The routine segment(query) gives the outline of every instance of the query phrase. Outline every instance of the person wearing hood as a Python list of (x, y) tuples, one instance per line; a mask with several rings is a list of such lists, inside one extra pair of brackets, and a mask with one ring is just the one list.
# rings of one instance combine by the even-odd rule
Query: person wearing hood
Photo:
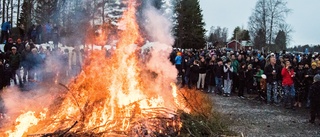
[(309, 121), (310, 123), (314, 123), (317, 116), (319, 120), (320, 118), (320, 90), (319, 92), (320, 86), (320, 75), (318, 74), (316, 75), (315, 75), (313, 79), (314, 79), (314, 81), (310, 88), (310, 119)]

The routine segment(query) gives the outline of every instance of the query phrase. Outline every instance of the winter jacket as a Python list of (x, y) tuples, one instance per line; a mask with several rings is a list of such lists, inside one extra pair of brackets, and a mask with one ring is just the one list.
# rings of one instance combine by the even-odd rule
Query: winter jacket
[[(281, 67), (280, 65), (276, 65), (276, 63), (273, 67), (270, 63), (268, 66), (266, 66), (264, 71), (266, 76), (267, 76), (267, 83), (277, 82), (278, 81), (282, 80), (281, 72), (282, 70), (281, 71)], [(276, 73), (276, 74), (274, 77), (272, 73), (274, 70)]]
[(177, 65), (181, 65), (182, 61), (182, 57), (180, 56), (176, 56), (175, 59), (175, 64)]
[(223, 68), (224, 66), (223, 65), (219, 66), (218, 64), (215, 64), (214, 69), (214, 73), (217, 78), (222, 78), (224, 75)]
[(318, 105), (316, 106), (320, 107), (320, 89), (319, 91), (320, 87), (320, 81), (316, 81), (318, 82), (315, 82), (311, 85), (310, 90), (310, 98), (311, 104)]
[(12, 25), (8, 22), (4, 22), (1, 26), (1, 31), (6, 31), (10, 30), (11, 26)]
[(201, 74), (205, 74), (207, 70), (207, 67), (206, 62), (200, 62), (199, 67), (199, 73)]
[(304, 86), (305, 85), (305, 81), (306, 77), (305, 79), (306, 71), (303, 69), (296, 69), (295, 73), (296, 71), (296, 73), (294, 81), (295, 82), (295, 86), (300, 87)]
[(294, 80), (293, 82), (294, 76), (294, 70), (292, 69), (283, 68), (281, 72), (282, 78), (283, 78), (282, 81), (282, 85), (285, 86), (289, 86), (294, 84)]
[(9, 63), (11, 67), (13, 70), (17, 70), (20, 66), (20, 60), (21, 62), (20, 54), (19, 53), (13, 54), (14, 53), (10, 54), (9, 59)]
[(230, 66), (230, 68), (227, 67), (227, 65), (224, 65), (223, 69), (224, 71), (224, 77), (223, 75), (224, 80), (232, 80), (233, 78), (233, 67)]

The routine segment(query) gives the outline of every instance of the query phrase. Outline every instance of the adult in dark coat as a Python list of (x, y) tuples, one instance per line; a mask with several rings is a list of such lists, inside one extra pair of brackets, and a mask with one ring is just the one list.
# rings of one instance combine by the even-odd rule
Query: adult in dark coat
[(214, 91), (215, 81), (214, 68), (215, 64), (214, 60), (211, 60), (209, 63), (208, 68), (207, 66), (206, 77), (206, 81), (208, 86), (208, 90), (209, 94), (211, 92), (213, 93)]
[(217, 64), (215, 64), (214, 69), (215, 78), (216, 88), (215, 92), (218, 94), (222, 94), (223, 90), (222, 92), (223, 82), (223, 77), (224, 73), (223, 68), (223, 62), (221, 58), (218, 58), (217, 60)]
[[(9, 61), (8, 59), (11, 69), (11, 71), (12, 77), (11, 77), (14, 81), (15, 85), (17, 85), (16, 75), (18, 71), (20, 66), (20, 62), (21, 60), (20, 55), (17, 51), (17, 48), (16, 47), (12, 47), (12, 51), (9, 57)], [(19, 76), (19, 82), (21, 85), (21, 80)]]
[(310, 113), (311, 119), (309, 121), (310, 123), (314, 123), (316, 118), (317, 117), (320, 121), (320, 90), (319, 92), (320, 86), (320, 76), (318, 73), (314, 78), (314, 82), (310, 88)]
[(276, 92), (277, 94), (277, 89), (279, 82), (282, 78), (281, 77), (281, 66), (276, 64), (276, 60), (275, 56), (272, 56), (268, 59), (270, 60), (270, 64), (269, 65), (265, 67), (265, 72), (264, 70), (266, 77), (267, 75), (267, 102), (268, 104), (272, 103), (271, 96), (272, 94), (273, 96), (273, 102), (277, 105), (279, 104), (280, 100), (279, 101)]
[(200, 70), (199, 65), (199, 61), (196, 60), (192, 63), (194, 64), (190, 66), (190, 87), (193, 88), (191, 87), (196, 86), (197, 82), (199, 78), (199, 68)]

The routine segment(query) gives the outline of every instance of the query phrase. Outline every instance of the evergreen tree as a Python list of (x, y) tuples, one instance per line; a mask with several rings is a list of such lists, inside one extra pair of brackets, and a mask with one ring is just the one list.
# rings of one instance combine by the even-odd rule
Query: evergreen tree
[(283, 50), (287, 49), (286, 48), (286, 35), (284, 31), (282, 30), (280, 30), (277, 35), (275, 41), (275, 43), (278, 49)]
[(176, 12), (176, 25), (174, 29), (176, 38), (176, 42), (175, 47), (186, 49), (184, 48), (190, 48), (199, 49), (205, 47), (206, 42), (205, 39), (205, 32), (203, 18), (201, 12), (200, 6), (198, 0), (182, 0), (178, 1), (175, 8)]
[(43, 24), (49, 21), (54, 21), (56, 22), (57, 13), (58, 13), (56, 9), (57, 9), (57, 6), (58, 0), (37, 0), (37, 3), (35, 13), (35, 19), (38, 24)]

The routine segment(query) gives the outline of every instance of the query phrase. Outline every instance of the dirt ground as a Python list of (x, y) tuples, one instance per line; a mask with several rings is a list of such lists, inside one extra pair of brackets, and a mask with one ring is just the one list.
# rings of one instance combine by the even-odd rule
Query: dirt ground
[(215, 95), (207, 94), (213, 97), (214, 104), (216, 111), (220, 112), (227, 119), (230, 130), (234, 131), (245, 137), (266, 137), (264, 136), (273, 137), (320, 137), (320, 120), (316, 120), (316, 124), (311, 124), (308, 122), (309, 116), (309, 110), (305, 108), (297, 108), (296, 110), (286, 109), (282, 106), (267, 105), (260, 101), (252, 99), (255, 97), (249, 97), (245, 99), (241, 99), (236, 96), (226, 97)]

